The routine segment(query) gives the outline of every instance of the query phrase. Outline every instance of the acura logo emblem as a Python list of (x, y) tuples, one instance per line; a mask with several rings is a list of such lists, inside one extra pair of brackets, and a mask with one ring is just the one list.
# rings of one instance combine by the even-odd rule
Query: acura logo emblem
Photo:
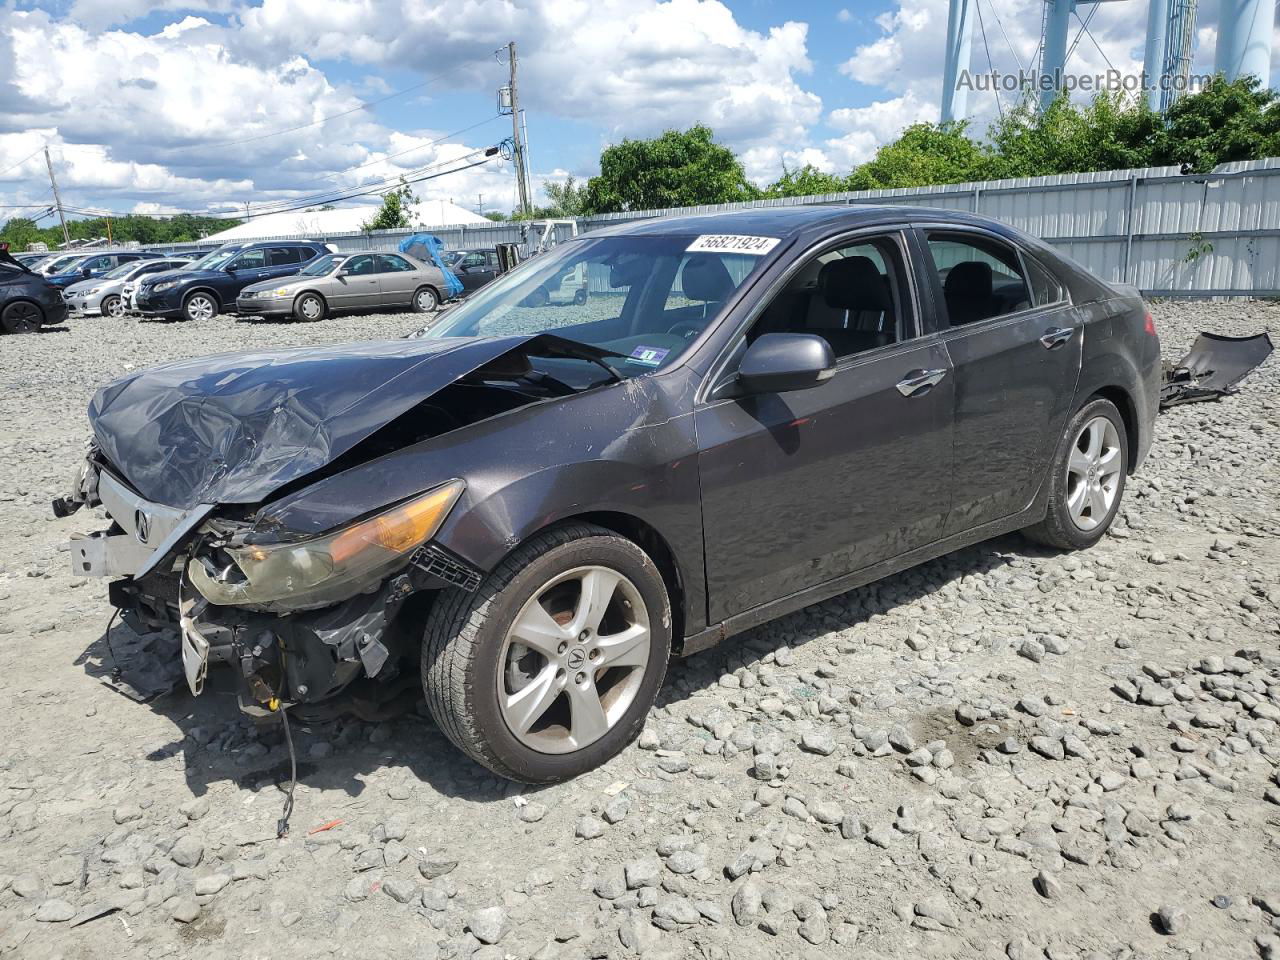
[(569, 668), (575, 670), (579, 668), (585, 663), (586, 657), (585, 651), (581, 647), (576, 647), (570, 650), (567, 659), (567, 664)]
[(135, 512), (135, 531), (137, 539), (142, 543), (148, 543), (150, 531), (150, 519), (148, 515), (140, 509)]

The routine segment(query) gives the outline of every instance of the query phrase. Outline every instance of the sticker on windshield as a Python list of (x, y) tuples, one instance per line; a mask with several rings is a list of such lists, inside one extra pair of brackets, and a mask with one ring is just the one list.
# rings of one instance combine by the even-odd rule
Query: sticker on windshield
[(635, 348), (628, 359), (629, 362), (655, 367), (661, 364), (668, 354), (670, 350), (655, 347), (651, 347), (642, 345)]
[(760, 256), (769, 252), (780, 242), (779, 238), (760, 236), (736, 235), (703, 235), (698, 237), (691, 243), (686, 252), (721, 252)]

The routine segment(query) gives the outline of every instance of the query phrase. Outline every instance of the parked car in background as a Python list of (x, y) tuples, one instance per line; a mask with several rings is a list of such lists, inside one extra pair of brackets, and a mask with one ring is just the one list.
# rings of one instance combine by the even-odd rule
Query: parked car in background
[(223, 246), (185, 267), (144, 277), (133, 294), (135, 311), (145, 317), (179, 317), (191, 320), (209, 319), (224, 310), (234, 310), (239, 292), (251, 284), (292, 275), (316, 256), (329, 252), (326, 245), (317, 241), (257, 241)]
[(126, 263), (134, 263), (142, 260), (159, 259), (158, 255), (139, 251), (116, 251), (106, 252), (96, 251), (63, 267), (59, 272), (47, 275), (49, 281), (58, 287), (67, 287), (74, 283), (103, 275)]
[(11, 253), (11, 256), (20, 263), (30, 269), (40, 262), (50, 257), (49, 252), (28, 252), (24, 253)]
[(499, 267), (497, 252), (495, 248), (476, 249), (451, 251), (443, 258), (447, 267), (458, 277), (464, 287), (464, 295), (469, 294), (492, 281), (498, 275)]
[(57, 323), (66, 319), (67, 310), (59, 289), (48, 282), (46, 278), (14, 262), (0, 261), (0, 330), (6, 333), (33, 333), (45, 325)]
[(299, 320), (317, 321), (332, 312), (353, 310), (410, 309), (425, 313), (435, 310), (443, 298), (446, 282), (439, 268), (403, 253), (375, 251), (344, 252), (319, 256), (296, 274), (281, 281), (269, 281), (252, 284), (241, 291), (236, 306), (237, 313), (267, 316), (292, 315)]
[[(410, 339), (205, 356), (132, 373), (98, 390), (88, 410), (94, 438), (58, 514), (103, 505), (111, 522), (67, 545), (73, 573), (117, 577), (106, 594), (135, 631), (167, 630), (196, 694), (212, 662), (229, 664), (244, 709), (261, 716), (284, 707), (297, 717), (399, 696), (405, 676), (419, 677), (438, 728), (458, 747), (499, 775), (531, 783), (566, 780), (609, 760), (640, 734), (672, 656), (690, 655), (767, 621), (987, 538), (1017, 531), (1060, 550), (1097, 544), (1121, 508), (1126, 482), (1151, 447), (1161, 386), (1160, 343), (1137, 288), (1103, 281), (1041, 241), (991, 219), (951, 210), (864, 205), (774, 208), (643, 221), (592, 232), (530, 259)], [(527, 308), (528, 296), (581, 268), (589, 275), (587, 302)]]
[(73, 283), (64, 290), (64, 298), (71, 313), (84, 315), (121, 316), (125, 314), (124, 288), (127, 283), (136, 282), (145, 276), (164, 271), (182, 268), (191, 262), (189, 256), (137, 260), (124, 263), (98, 277)]
[(75, 262), (86, 256), (86, 250), (69, 252), (55, 252), (48, 255), (34, 266), (33, 270), (45, 276), (61, 272)]

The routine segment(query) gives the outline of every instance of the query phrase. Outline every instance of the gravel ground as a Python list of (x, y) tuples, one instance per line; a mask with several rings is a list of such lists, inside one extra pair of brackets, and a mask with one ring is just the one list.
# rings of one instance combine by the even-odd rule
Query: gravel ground
[[(1086, 554), (1052, 555), (1011, 536), (962, 551), (790, 616), (674, 667), (642, 740), (605, 767), (574, 782), (538, 791), (500, 782), (457, 754), (424, 716), (296, 730), (301, 778), (290, 837), (274, 840), (285, 752), (278, 727), (254, 728), (219, 691), (194, 700), (183, 692), (140, 706), (98, 682), (111, 668), (104, 582), (72, 579), (60, 543), (97, 523), (87, 514), (53, 520), (47, 502), (62, 491), (86, 437), (85, 405), (97, 384), (143, 364), (226, 349), (401, 335), (419, 318), (398, 315), (332, 319), (316, 325), (247, 323), (165, 324), (85, 320), (35, 336), (0, 338), (0, 743), (0, 955), (43, 957), (606, 957), (1131, 958), (1280, 958), (1280, 508), (1279, 362), (1273, 359), (1228, 402), (1185, 406), (1161, 417), (1152, 457), (1130, 484), (1115, 533)], [(1154, 308), (1167, 354), (1179, 356), (1200, 328), (1241, 335), (1280, 326), (1277, 304), (1164, 304)]]

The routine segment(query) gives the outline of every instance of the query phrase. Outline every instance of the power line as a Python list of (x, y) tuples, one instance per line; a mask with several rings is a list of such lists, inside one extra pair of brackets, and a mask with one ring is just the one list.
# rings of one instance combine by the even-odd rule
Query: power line
[(27, 156), (3, 170), (0, 170), (0, 177), (12, 170), (20, 166), (29, 160), (37, 156), (44, 148), (40, 147)]
[(1013, 45), (1009, 39), (995, 6), (994, 0), (991, 0), (990, 4), (991, 8), (991, 12), (1011, 54), (1018, 66), (1020, 72), (1023, 70), (1022, 63)]
[[(978, 15), (982, 39), (988, 62), (989, 69), (994, 73), (995, 69), (994, 63), (991, 56), (981, 6), (981, 0), (975, 0), (975, 5)], [(994, 90), (998, 111), (1001, 118), (1003, 121), (1004, 115), (1002, 103), (999, 93), (998, 85), (994, 85)]]
[(433, 140), (408, 149), (387, 155), (379, 159), (370, 161), (334, 174), (327, 175), (329, 179), (335, 179), (356, 170), (375, 165), (397, 157), (422, 150), (476, 129), (495, 120), (500, 119), (502, 115), (496, 114), (481, 121)]

